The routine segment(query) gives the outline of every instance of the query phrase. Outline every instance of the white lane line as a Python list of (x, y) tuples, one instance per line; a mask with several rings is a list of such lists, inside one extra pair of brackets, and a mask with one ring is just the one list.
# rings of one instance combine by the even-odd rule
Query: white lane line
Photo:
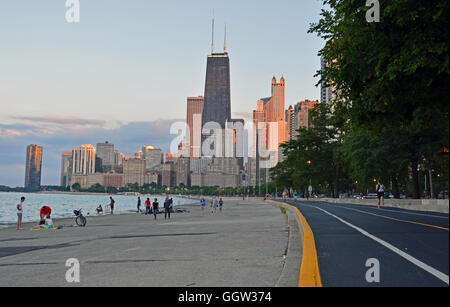
[(375, 207), (371, 206), (360, 206), (352, 205), (354, 206), (363, 209), (363, 208), (368, 209), (376, 209), (376, 211), (384, 211), (396, 213), (403, 214), (407, 214), (421, 216), (436, 218), (449, 219), (449, 217), (439, 216), (434, 215), (426, 214), (415, 213), (402, 211), (390, 210), (381, 208), (379, 209)]
[(333, 217), (337, 219), (348, 226), (358, 231), (364, 235), (370, 238), (391, 250), (412, 263), (433, 275), (444, 282), (449, 286), (449, 276), (443, 273), (424, 263), (410, 255), (381, 239), (354, 225), (325, 210), (321, 208), (317, 207), (316, 208)]

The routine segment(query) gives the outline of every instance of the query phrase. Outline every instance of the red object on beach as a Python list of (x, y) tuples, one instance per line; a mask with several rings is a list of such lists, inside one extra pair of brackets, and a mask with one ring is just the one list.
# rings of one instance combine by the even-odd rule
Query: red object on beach
[(43, 206), (40, 210), (40, 214), (45, 215), (51, 214), (51, 212), (52, 212), (50, 207), (48, 206)]

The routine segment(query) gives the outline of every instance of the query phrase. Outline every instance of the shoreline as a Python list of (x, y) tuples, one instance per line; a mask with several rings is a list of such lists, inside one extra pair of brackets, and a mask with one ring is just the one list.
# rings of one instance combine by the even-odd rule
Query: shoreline
[[(119, 211), (112, 215), (111, 214), (93, 215), (85, 215), (86, 219), (97, 218), (102, 218), (114, 216), (120, 216), (137, 215), (139, 214), (135, 211), (128, 210), (130, 211)], [(66, 227), (73, 227), (75, 226), (57, 225), (59, 223), (57, 222), (72, 221), (74, 225), (76, 216), (75, 215), (68, 217), (52, 218), (55, 227), (61, 226)], [(25, 226), (29, 227), (36, 226), (39, 220), (37, 219), (32, 221), (23, 222), (22, 225), (24, 229), (22, 230), (27, 230)], [(16, 227), (17, 223), (13, 221), (13, 223), (0, 224), (0, 231), (11, 228), (12, 227)], [(173, 209), (184, 209), (184, 207), (192, 208), (198, 205), (195, 204), (184, 204), (180, 205), (175, 205)], [(142, 210), (141, 215), (144, 215), (145, 210)], [(162, 212), (158, 214), (163, 214)]]

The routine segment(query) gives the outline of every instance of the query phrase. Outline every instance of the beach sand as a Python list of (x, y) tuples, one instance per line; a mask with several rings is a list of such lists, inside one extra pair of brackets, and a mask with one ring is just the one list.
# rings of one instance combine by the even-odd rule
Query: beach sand
[[(137, 214), (124, 214), (111, 216), (87, 217), (87, 227), (72, 227), (75, 223), (74, 218), (54, 220), (54, 225), (65, 225), (61, 230), (30, 230), (32, 223), (24, 223), (24, 231), (17, 231), (14, 226), (0, 230), (0, 286), (166, 286), (183, 287), (187, 286), (202, 287), (258, 287), (275, 286), (280, 278), (284, 263), (283, 259), (288, 243), (288, 230), (285, 217), (278, 208), (262, 201), (225, 200), (224, 212), (212, 214), (208, 203), (203, 217), (199, 206), (180, 206), (175, 209), (186, 209), (190, 212), (172, 214), (172, 219), (166, 221), (163, 214), (159, 214), (156, 221), (152, 216)], [(80, 283), (68, 283), (65, 277), (67, 269), (65, 265), (68, 258), (77, 258), (80, 263)]]

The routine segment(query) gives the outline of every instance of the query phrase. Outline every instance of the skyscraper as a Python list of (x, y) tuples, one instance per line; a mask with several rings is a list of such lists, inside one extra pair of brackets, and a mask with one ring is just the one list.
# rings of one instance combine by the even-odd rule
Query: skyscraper
[(30, 188), (39, 187), (41, 184), (41, 176), (42, 160), (43, 148), (34, 144), (27, 146), (26, 162), (25, 185), (26, 188)]
[(70, 151), (63, 151), (62, 153), (61, 166), (61, 174), (60, 185), (63, 187), (71, 186), (72, 165), (72, 152)]
[(130, 158), (126, 158), (123, 162), (123, 171), (124, 177), (123, 182), (124, 186), (128, 185), (129, 184), (135, 184), (137, 183), (141, 187), (144, 183), (144, 179), (146, 168), (146, 164), (144, 160), (134, 157)]
[(143, 146), (142, 149), (142, 157), (145, 161), (147, 171), (148, 170), (152, 170), (156, 168), (161, 168), (164, 158), (164, 154), (162, 150), (160, 149), (156, 149), (152, 146)]
[(271, 156), (271, 167), (275, 166), (279, 159), (279, 146), (288, 140), (288, 124), (285, 119), (286, 114), (285, 109), (285, 80), (283, 76), (278, 83), (274, 76), (271, 83), (271, 97), (260, 99), (257, 103), (257, 109), (253, 112), (254, 132), (253, 131), (254, 139), (253, 150), (256, 150), (256, 134), (258, 131), (259, 146), (260, 150), (267, 150), (273, 153)]
[(95, 147), (89, 144), (85, 144), (78, 147), (73, 147), (72, 154), (72, 173), (76, 175), (87, 175), (95, 173), (95, 162), (96, 152)]
[(108, 172), (114, 169), (115, 167), (115, 145), (110, 143), (107, 141), (104, 143), (97, 143), (96, 148), (96, 156), (101, 159), (101, 164), (102, 172)]
[(202, 116), (204, 105), (204, 96), (199, 96), (197, 97), (187, 97), (187, 117), (186, 122), (189, 129), (189, 134), (190, 158), (199, 158), (201, 153), (200, 149), (201, 139), (201, 134)]
[(214, 53), (208, 56), (207, 63), (206, 80), (205, 84), (204, 105), (202, 119), (202, 127), (204, 127), (206, 123), (211, 122), (218, 123), (224, 130), (225, 126), (225, 122), (231, 118), (231, 106), (230, 83), (230, 65), (228, 53)]
[[(327, 86), (326, 82), (324, 79), (321, 83), (321, 96), (320, 103), (325, 104), (330, 104), (331, 101), (335, 98), (333, 92), (333, 87)], [(321, 69), (322, 73), (326, 68), (328, 64), (327, 63), (323, 55), (321, 58)]]
[(294, 107), (290, 106), (286, 113), (286, 119), (288, 127), (288, 140), (294, 140), (298, 134), (297, 131), (300, 127), (307, 128), (311, 128), (312, 124), (310, 116), (310, 112), (319, 104), (319, 100), (312, 101), (307, 99), (303, 101), (298, 102)]

